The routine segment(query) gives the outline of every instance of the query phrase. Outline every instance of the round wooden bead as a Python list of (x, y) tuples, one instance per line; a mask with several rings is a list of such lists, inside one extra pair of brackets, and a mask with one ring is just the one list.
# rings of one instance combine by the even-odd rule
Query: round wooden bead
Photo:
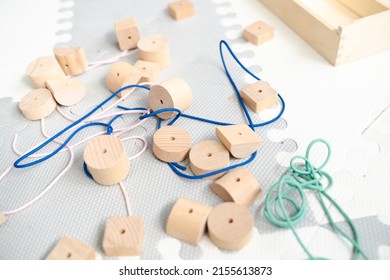
[[(221, 169), (229, 166), (230, 160), (229, 152), (224, 145), (217, 141), (208, 140), (199, 143), (193, 147), (190, 151), (189, 155), (190, 165), (192, 172), (196, 175), (200, 175)], [(223, 172), (212, 176), (206, 177), (206, 179), (213, 179), (221, 177), (225, 173)]]
[[(151, 87), (151, 90), (149, 91), (148, 98), (149, 103), (153, 111), (165, 108), (174, 108), (178, 109), (182, 111), (186, 110), (192, 103), (192, 92), (190, 87), (184, 79), (176, 77), (169, 80), (167, 80), (157, 85)], [(171, 112), (165, 112), (157, 115), (163, 119), (167, 119), (171, 117), (177, 113)]]
[(46, 86), (51, 92), (55, 100), (60, 104), (64, 106), (71, 106), (76, 104), (80, 102), (86, 95), (87, 90), (85, 86), (81, 83), (79, 79), (75, 78), (70, 78), (68, 79), (65, 78), (61, 79), (50, 80), (46, 81)]
[(30, 120), (39, 120), (49, 115), (54, 111), (56, 107), (56, 103), (51, 93), (48, 89), (44, 88), (40, 88), (32, 91), (27, 94), (20, 100), (19, 104), (19, 108), (25, 117)]
[(38, 58), (29, 64), (26, 70), (26, 74), (37, 88), (45, 88), (45, 82), (50, 79), (54, 79), (66, 77), (63, 71), (55, 58), (51, 56), (44, 56)]
[(196, 201), (185, 198), (180, 198), (176, 203), (172, 209), (168, 218), (166, 228), (166, 232), (173, 237), (187, 242), (194, 245), (198, 244), (205, 231), (207, 219), (212, 207), (203, 204)]
[[(118, 62), (113, 64), (107, 75), (106, 82), (107, 88), (113, 93), (115, 92), (124, 86), (134, 84), (138, 84), (142, 76), (142, 74), (139, 69), (130, 64), (126, 62)], [(128, 89), (120, 92), (116, 97), (121, 97), (127, 94), (130, 89)]]
[(153, 152), (156, 157), (161, 160), (167, 162), (179, 162), (184, 160), (187, 156), (190, 149), (192, 139), (190, 133), (185, 129), (181, 127), (177, 126), (165, 126), (155, 131), (153, 138)]
[(94, 138), (88, 142), (84, 150), (84, 154), (83, 156), (88, 170), (96, 182), (102, 185), (111, 185), (116, 184), (125, 179), (129, 171), (130, 166), (126, 151), (120, 139), (111, 135), (101, 135)]
[(169, 43), (167, 38), (163, 36), (159, 35), (151, 35), (142, 38), (139, 40), (137, 46), (139, 51), (140, 57), (143, 60), (159, 63), (162, 69), (168, 66), (170, 60), (170, 56)]
[(207, 221), (208, 233), (210, 239), (215, 245), (221, 249), (230, 250), (239, 250), (249, 243), (251, 238), (254, 224), (253, 217), (246, 207), (237, 204), (233, 202), (226, 202), (215, 207), (210, 213)]

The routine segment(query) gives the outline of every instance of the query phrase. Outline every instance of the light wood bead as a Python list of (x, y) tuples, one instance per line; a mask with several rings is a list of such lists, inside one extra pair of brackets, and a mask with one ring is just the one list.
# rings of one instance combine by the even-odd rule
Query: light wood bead
[(168, 11), (171, 16), (172, 17), (177, 20), (181, 20), (194, 16), (195, 12), (194, 6), (190, 1), (184, 0), (178, 0), (180, 1), (176, 1), (169, 3), (168, 7)]
[(56, 102), (53, 97), (51, 93), (48, 89), (44, 88), (40, 88), (32, 91), (25, 95), (19, 102), (19, 108), (25, 117), (30, 120), (39, 120), (48, 116), (55, 110), (56, 106)]
[(252, 237), (254, 222), (251, 214), (246, 207), (237, 204), (233, 202), (225, 202), (215, 207), (210, 213), (207, 221), (208, 233), (210, 239), (218, 248), (226, 250), (239, 250), (249, 243)]
[(167, 67), (170, 61), (170, 51), (169, 42), (167, 38), (163, 36), (159, 35), (151, 35), (146, 37), (142, 37), (138, 42), (137, 46), (138, 46), (140, 58), (143, 60), (154, 62), (158, 63), (162, 69)]
[(241, 90), (241, 96), (247, 106), (251, 108), (255, 112), (257, 113), (267, 108), (275, 106), (278, 102), (278, 98), (277, 93), (274, 89), (270, 87), (268, 83), (263, 81), (258, 81), (254, 83), (249, 85), (248, 85)]
[(221, 141), (234, 157), (239, 158), (244, 158), (249, 156), (255, 152), (259, 148), (261, 144), (261, 140), (259, 136), (251, 129), (245, 124), (239, 124), (241, 125), (219, 126), (216, 129), (216, 134), (220, 141)]
[[(193, 98), (191, 89), (187, 82), (181, 78), (177, 77), (165, 81), (157, 85), (152, 86), (149, 92), (148, 96), (148, 100), (151, 107), (153, 111), (165, 108), (175, 108), (180, 110), (183, 112), (191, 106)], [(171, 117), (177, 113), (171, 112), (158, 113), (158, 117), (163, 119), (167, 119)]]
[(70, 78), (68, 79), (65, 78), (61, 79), (50, 80), (46, 81), (46, 86), (51, 92), (55, 100), (61, 105), (65, 106), (69, 106), (74, 105), (80, 102), (86, 95), (87, 90), (85, 86), (81, 83), (79, 79), (75, 78)]
[(144, 236), (144, 226), (143, 222), (141, 218), (136, 216), (127, 216), (125, 217), (110, 217), (107, 221), (102, 245), (104, 252), (107, 256), (137, 256), (141, 255), (142, 251), (143, 242)]
[(172, 209), (167, 220), (166, 231), (167, 234), (173, 237), (184, 241), (194, 245), (197, 245), (205, 232), (207, 219), (212, 207), (209, 206), (196, 201), (185, 198), (180, 198), (175, 204)]
[(135, 67), (141, 71), (142, 75), (140, 82), (140, 83), (147, 82), (152, 82), (156, 81), (159, 77), (161, 72), (161, 68), (159, 64), (154, 62), (151, 62), (143, 60), (138, 60), (134, 65)]
[(248, 26), (244, 29), (244, 39), (256, 45), (260, 45), (270, 40), (274, 37), (274, 32), (275, 34), (274, 28), (265, 23), (261, 21), (258, 21)]
[(84, 48), (80, 47), (74, 47), (70, 48), (54, 48), (53, 51), (55, 56), (63, 71), (67, 75), (78, 75), (86, 71), (88, 67), (85, 53)]
[(117, 21), (115, 24), (115, 30), (116, 36), (120, 50), (124, 51), (133, 49), (137, 47), (137, 44), (140, 38), (140, 34), (139, 32), (137, 23), (135, 18), (128, 18), (130, 19), (125, 19)]
[(0, 213), (0, 225), (5, 223), (7, 219), (5, 215), (5, 213), (4, 215), (1, 211)]
[(153, 152), (156, 157), (161, 160), (167, 162), (178, 162), (183, 161), (187, 157), (190, 150), (192, 139), (191, 134), (185, 129), (181, 127), (177, 126), (164, 126), (156, 131), (153, 136)]
[(258, 181), (254, 175), (250, 171), (244, 167), (240, 167), (228, 172), (222, 177), (217, 180), (211, 185), (211, 189), (225, 202), (233, 202), (247, 207), (256, 201), (260, 197), (261, 193), (261, 187)]
[[(141, 81), (142, 74), (139, 69), (130, 64), (126, 62), (118, 62), (113, 64), (108, 73), (106, 79), (106, 84), (108, 89), (113, 93), (115, 92), (124, 86), (133, 84), (137, 84)], [(122, 97), (128, 93), (131, 89), (123, 90), (116, 97)]]
[(130, 169), (130, 165), (126, 151), (120, 139), (111, 135), (101, 135), (94, 138), (88, 142), (85, 148), (83, 157), (89, 171), (96, 182), (102, 185), (114, 185), (125, 179)]
[(64, 78), (65, 74), (55, 58), (51, 56), (44, 56), (40, 57), (29, 64), (26, 70), (26, 74), (37, 88), (45, 88), (45, 82), (50, 79)]
[[(201, 175), (224, 168), (229, 166), (230, 160), (229, 152), (224, 145), (216, 141), (209, 140), (198, 143), (190, 150), (189, 156), (191, 171), (196, 175)], [(226, 172), (221, 172), (221, 173), (211, 176), (204, 178), (207, 179), (215, 179), (221, 177)]]
[(76, 240), (69, 237), (63, 237), (59, 242), (49, 254), (46, 258), (46, 260), (96, 260), (96, 254), (92, 248), (88, 245)]

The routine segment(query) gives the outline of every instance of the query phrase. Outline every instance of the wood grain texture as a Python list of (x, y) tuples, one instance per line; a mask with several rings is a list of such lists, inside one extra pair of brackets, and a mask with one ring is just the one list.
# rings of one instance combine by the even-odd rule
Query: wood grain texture
[(59, 242), (49, 254), (46, 258), (46, 260), (96, 260), (96, 254), (90, 246), (79, 241), (66, 236), (66, 237), (62, 238)]
[(19, 108), (25, 117), (30, 120), (39, 120), (48, 116), (55, 110), (56, 106), (56, 102), (53, 97), (51, 93), (48, 89), (44, 88), (40, 88), (34, 90), (30, 92), (24, 96), (22, 98), (19, 102)]
[(155, 82), (159, 77), (161, 73), (161, 68), (159, 64), (158, 63), (142, 60), (137, 60), (134, 66), (141, 71), (141, 76), (140, 83), (147, 82)]
[[(109, 90), (113, 93), (115, 92), (124, 86), (134, 84), (138, 84), (142, 78), (142, 74), (139, 69), (132, 65), (126, 62), (121, 61), (113, 64), (110, 69), (107, 75), (106, 80), (106, 85)], [(128, 89), (120, 92), (117, 96), (119, 99), (128, 93), (130, 89)]]
[(137, 46), (139, 51), (140, 59), (152, 62), (158, 63), (162, 69), (166, 68), (170, 62), (170, 51), (169, 42), (167, 38), (163, 36), (159, 35), (148, 35), (150, 36), (143, 37), (138, 41)]
[(274, 32), (275, 34), (274, 28), (267, 24), (261, 21), (258, 21), (244, 28), (244, 32), (243, 35), (244, 39), (250, 42), (255, 45), (260, 45), (270, 40), (274, 37)]
[(115, 32), (119, 47), (121, 51), (129, 50), (133, 49), (137, 47), (137, 44), (140, 38), (140, 34), (138, 28), (137, 22), (135, 18), (130, 18), (126, 19), (120, 20), (115, 23)]
[(68, 79), (64, 78), (60, 79), (48, 80), (46, 82), (46, 87), (49, 89), (57, 103), (64, 106), (69, 106), (74, 105), (80, 102), (86, 95), (87, 90), (85, 86), (81, 82), (78, 78), (70, 78)]
[(182, 20), (191, 17), (195, 15), (195, 10), (194, 6), (190, 1), (186, 0), (177, 0), (179, 1), (175, 1), (168, 4), (168, 11), (172, 18), (176, 20)]
[(278, 98), (277, 93), (274, 89), (270, 87), (268, 83), (264, 81), (258, 81), (248, 85), (241, 89), (240, 93), (243, 100), (246, 105), (256, 113), (263, 111), (265, 109), (270, 108), (274, 106), (278, 103)]
[(38, 58), (30, 63), (26, 69), (26, 74), (32, 82), (37, 88), (45, 88), (45, 82), (50, 79), (64, 78), (65, 74), (55, 58), (52, 56), (44, 56)]
[(388, 10), (387, 7), (375, 0), (337, 0), (355, 13), (362, 17), (364, 17), (368, 16)]
[(84, 48), (80, 47), (73, 47), (69, 48), (54, 48), (53, 51), (54, 54), (63, 71), (67, 75), (78, 75), (84, 73), (88, 67), (85, 53)]

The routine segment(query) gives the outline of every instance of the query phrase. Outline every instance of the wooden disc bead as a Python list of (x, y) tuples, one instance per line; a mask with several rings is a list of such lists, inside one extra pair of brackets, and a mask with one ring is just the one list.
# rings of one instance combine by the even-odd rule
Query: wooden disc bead
[(5, 223), (7, 218), (6, 217), (1, 211), (0, 213), (0, 225)]
[(64, 78), (66, 76), (55, 58), (51, 56), (44, 56), (40, 57), (29, 64), (26, 70), (26, 74), (37, 88), (45, 88), (45, 82), (50, 79)]
[(130, 165), (125, 149), (119, 138), (111, 135), (102, 135), (94, 138), (88, 142), (85, 148), (83, 157), (89, 171), (96, 182), (102, 185), (111, 185), (116, 184), (125, 179), (129, 171)]
[(170, 51), (168, 39), (166, 37), (159, 35), (151, 35), (142, 38), (139, 40), (137, 45), (139, 49), (140, 59), (148, 61), (155, 62), (159, 64), (161, 68), (167, 67), (170, 61)]
[(171, 236), (189, 243), (194, 245), (198, 244), (205, 231), (207, 219), (212, 207), (203, 204), (196, 201), (185, 198), (180, 198), (175, 204), (172, 209), (168, 218), (166, 229), (166, 233)]
[[(175, 108), (184, 111), (192, 104), (192, 92), (190, 87), (186, 81), (178, 77), (176, 77), (165, 81), (157, 85), (152, 86), (150, 92), (149, 90), (148, 99), (149, 103), (153, 111), (165, 108)], [(165, 112), (157, 115), (163, 119), (167, 119), (171, 117), (177, 113), (171, 112)]]
[[(107, 75), (106, 82), (107, 88), (113, 93), (115, 92), (124, 86), (134, 84), (138, 84), (142, 76), (142, 74), (139, 69), (130, 64), (126, 62), (118, 62), (113, 64)], [(128, 89), (120, 92), (116, 97), (122, 97), (128, 93), (130, 89)]]
[(165, 126), (155, 131), (153, 138), (153, 152), (156, 157), (161, 160), (167, 162), (179, 162), (184, 160), (187, 156), (191, 146), (192, 139), (190, 133), (185, 129), (181, 127), (177, 126)]
[(56, 101), (60, 104), (64, 106), (69, 106), (74, 105), (80, 102), (86, 95), (87, 90), (85, 86), (81, 83), (79, 79), (75, 78), (70, 78), (68, 79), (65, 78), (61, 79), (50, 80), (46, 81), (46, 86), (51, 92)]
[(63, 237), (45, 259), (48, 260), (96, 260), (96, 254), (90, 246), (72, 238), (68, 237)]
[(217, 206), (210, 212), (207, 223), (209, 239), (220, 249), (231, 250), (238, 250), (247, 245), (252, 237), (254, 222), (251, 214), (246, 207), (237, 204), (233, 202), (226, 202)]
[(73, 47), (69, 48), (53, 48), (53, 52), (56, 58), (62, 69), (66, 75), (78, 75), (86, 71), (88, 67), (85, 53), (84, 48), (80, 47)]
[(39, 120), (51, 114), (55, 110), (56, 106), (56, 102), (53, 97), (51, 93), (48, 89), (44, 88), (40, 88), (32, 91), (27, 94), (20, 100), (19, 104), (19, 108), (25, 117), (30, 120)]

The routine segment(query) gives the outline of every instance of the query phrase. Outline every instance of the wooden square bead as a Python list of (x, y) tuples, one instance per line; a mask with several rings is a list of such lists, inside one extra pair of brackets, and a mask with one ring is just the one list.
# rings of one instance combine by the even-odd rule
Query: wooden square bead
[(4, 215), (1, 211), (0, 213), (0, 225), (5, 223), (7, 218), (6, 219), (5, 213)]
[(46, 86), (51, 92), (56, 101), (61, 105), (66, 106), (70, 106), (78, 103), (85, 97), (87, 89), (80, 81), (79, 79), (75, 78), (70, 78), (68, 79), (65, 78), (61, 79), (50, 80), (46, 81)]
[(263, 81), (258, 81), (248, 85), (241, 90), (241, 96), (246, 105), (250, 108), (257, 113), (267, 108), (270, 108), (274, 106), (278, 103), (278, 98), (277, 93), (274, 89), (270, 87), (268, 83)]
[[(126, 62), (117, 62), (112, 65), (109, 71), (106, 78), (106, 84), (108, 89), (113, 93), (125, 86), (139, 83), (142, 77), (142, 74), (140, 70), (134, 66)], [(128, 93), (131, 90), (129, 89), (123, 90), (116, 96), (118, 97), (122, 97)]]
[(248, 41), (256, 45), (260, 45), (269, 40), (273, 38), (274, 34), (274, 28), (261, 21), (258, 21), (248, 26), (244, 29), (244, 38)]
[(68, 237), (63, 237), (55, 247), (49, 254), (45, 260), (96, 260), (96, 254), (90, 246), (72, 238)]
[(51, 93), (48, 89), (44, 88), (40, 88), (32, 91), (25, 95), (19, 102), (19, 108), (25, 117), (30, 120), (39, 120), (48, 116), (55, 110), (56, 106), (56, 102), (53, 97)]
[(169, 215), (166, 227), (166, 233), (171, 236), (189, 243), (195, 245), (197, 245), (205, 232), (207, 219), (212, 207), (208, 206), (196, 201), (185, 198), (180, 198), (176, 203), (172, 209)]
[(140, 36), (137, 23), (135, 19), (136, 18), (130, 18), (128, 19), (120, 20), (115, 23), (115, 30), (116, 36), (120, 50), (124, 51), (133, 49), (137, 47), (137, 44), (140, 38)]
[(56, 58), (62, 69), (66, 75), (78, 75), (86, 71), (88, 66), (84, 50), (84, 48), (80, 47), (73, 47), (69, 48), (54, 48), (53, 51)]
[(151, 35), (149, 36), (143, 37), (138, 41), (137, 45), (139, 52), (140, 58), (147, 61), (154, 62), (158, 63), (162, 69), (167, 67), (170, 61), (170, 51), (169, 42), (167, 38), (163, 36), (159, 35)]
[(51, 56), (44, 56), (37, 59), (30, 63), (26, 70), (26, 74), (33, 83), (37, 88), (45, 88), (45, 82), (50, 79), (64, 78), (65, 76), (64, 72), (55, 58)]
[(158, 63), (141, 60), (137, 60), (134, 66), (141, 71), (142, 75), (140, 82), (140, 83), (147, 82), (153, 82), (157, 80), (159, 78), (161, 71), (160, 65)]
[(126, 217), (112, 217), (107, 220), (106, 224), (106, 228), (104, 234), (103, 244), (102, 246), (104, 251), (107, 256), (137, 256), (141, 255), (144, 236), (144, 227), (142, 219), (140, 217), (132, 216), (128, 216)]
[(184, 0), (178, 0), (180, 1), (175, 1), (169, 4), (168, 7), (168, 11), (169, 13), (174, 19), (179, 20), (185, 19), (194, 16), (195, 12), (194, 6), (190, 1)]
[(220, 141), (221, 141), (234, 157), (239, 158), (244, 158), (249, 156), (253, 153), (259, 148), (261, 144), (261, 140), (259, 136), (251, 129), (245, 124), (239, 124), (241, 125), (220, 126), (216, 128), (216, 134)]

